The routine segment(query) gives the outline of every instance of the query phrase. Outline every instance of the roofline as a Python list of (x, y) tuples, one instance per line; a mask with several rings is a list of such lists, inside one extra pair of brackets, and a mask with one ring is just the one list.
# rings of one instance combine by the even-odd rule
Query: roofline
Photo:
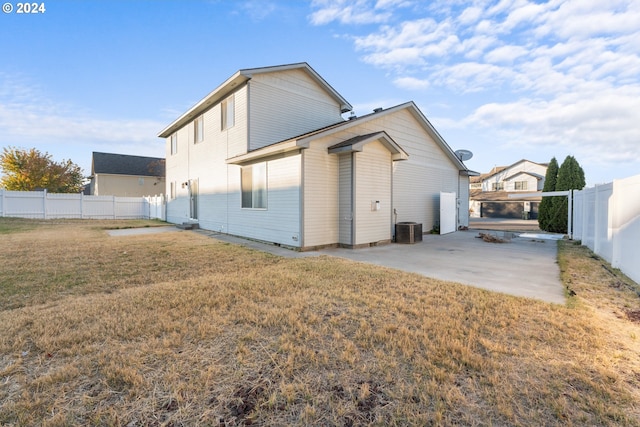
[(443, 150), (452, 162), (457, 166), (459, 170), (468, 171), (468, 169), (446, 142), (443, 137), (439, 134), (413, 101), (410, 101), (399, 105), (362, 116), (355, 119), (348, 120), (338, 126), (332, 127), (320, 132), (315, 132), (306, 136), (302, 136), (298, 139), (299, 143), (303, 148), (307, 148), (312, 140), (361, 124), (374, 118), (378, 118), (407, 108), (417, 120), (422, 123), (426, 131)]
[(344, 143), (358, 138), (357, 142), (350, 143), (347, 145), (336, 144), (340, 147), (329, 147), (327, 151), (331, 154), (337, 154), (345, 152), (359, 152), (363, 150), (364, 145), (374, 141), (380, 141), (388, 149), (392, 156), (392, 161), (407, 160), (409, 156), (387, 133), (386, 131), (379, 131), (370, 134), (352, 138), (342, 142)]
[(548, 167), (548, 163), (542, 163), (534, 162), (530, 160), (526, 159), (522, 159), (520, 160), (515, 162), (507, 166), (500, 166), (504, 168), (500, 170), (495, 172), (488, 175), (484, 178), (482, 179), (485, 180), (491, 178), (491, 177), (500, 173), (518, 164), (526, 161), (535, 164), (545, 167)]
[(544, 176), (527, 171), (518, 171), (514, 173), (504, 177), (506, 178), (503, 179), (508, 180), (519, 175), (524, 174), (529, 175), (537, 179), (537, 180), (541, 180), (544, 179)]
[(312, 79), (326, 90), (340, 105), (341, 113), (349, 112), (354, 108), (306, 62), (256, 68), (241, 69), (235, 73), (184, 113), (156, 135), (162, 138), (168, 137), (173, 133), (191, 121), (218, 102), (250, 80), (254, 75), (265, 73), (298, 69), (302, 69), (306, 71)]

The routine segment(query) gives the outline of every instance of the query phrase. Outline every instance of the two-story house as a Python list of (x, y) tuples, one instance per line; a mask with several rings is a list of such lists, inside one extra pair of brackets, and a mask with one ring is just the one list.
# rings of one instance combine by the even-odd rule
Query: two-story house
[(174, 223), (197, 222), (201, 228), (279, 244), (303, 250), (332, 246), (359, 247), (393, 241), (394, 223), (406, 221), (421, 223), (426, 231), (440, 221), (440, 192), (456, 193), (458, 204), (451, 214), (456, 225), (468, 225), (468, 170), (413, 102), (375, 111), (365, 116), (342, 118), (353, 107), (306, 62), (287, 65), (239, 70), (158, 134), (166, 140), (167, 220)]
[(537, 219), (538, 207), (542, 197), (517, 198), (518, 194), (542, 192), (548, 164), (544, 163), (537, 163), (524, 159), (508, 166), (494, 167), (490, 172), (476, 176), (470, 178), (470, 216), (475, 217), (488, 217)]

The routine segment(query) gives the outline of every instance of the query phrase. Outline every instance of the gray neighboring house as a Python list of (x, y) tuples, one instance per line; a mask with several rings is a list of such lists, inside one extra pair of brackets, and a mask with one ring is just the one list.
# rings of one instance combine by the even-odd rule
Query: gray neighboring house
[(160, 158), (97, 152), (93, 152), (89, 190), (90, 195), (101, 195), (135, 197), (163, 194), (165, 189), (165, 159)]

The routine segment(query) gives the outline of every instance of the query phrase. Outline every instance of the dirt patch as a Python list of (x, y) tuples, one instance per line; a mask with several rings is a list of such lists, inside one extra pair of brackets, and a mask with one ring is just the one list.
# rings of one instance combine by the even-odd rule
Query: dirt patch
[(478, 236), (475, 237), (480, 238), (484, 241), (491, 243), (509, 243), (509, 240), (507, 240), (500, 238), (495, 235), (480, 232)]
[(636, 323), (640, 323), (640, 310), (626, 310), (625, 313), (628, 319)]

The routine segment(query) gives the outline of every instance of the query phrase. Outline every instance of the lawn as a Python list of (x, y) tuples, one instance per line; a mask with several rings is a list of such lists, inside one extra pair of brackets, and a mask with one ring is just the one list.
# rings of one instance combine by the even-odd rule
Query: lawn
[(286, 259), (226, 243), (192, 231), (139, 236), (108, 237), (105, 228), (158, 225), (153, 222), (101, 221), (36, 221), (0, 218), (0, 425), (226, 426), (237, 425), (322, 425), (326, 426), (391, 425), (640, 426), (640, 335), (638, 286), (583, 247), (561, 241), (559, 260), (563, 280), (572, 294), (566, 306), (509, 296), (393, 270), (324, 256), (298, 259)]

